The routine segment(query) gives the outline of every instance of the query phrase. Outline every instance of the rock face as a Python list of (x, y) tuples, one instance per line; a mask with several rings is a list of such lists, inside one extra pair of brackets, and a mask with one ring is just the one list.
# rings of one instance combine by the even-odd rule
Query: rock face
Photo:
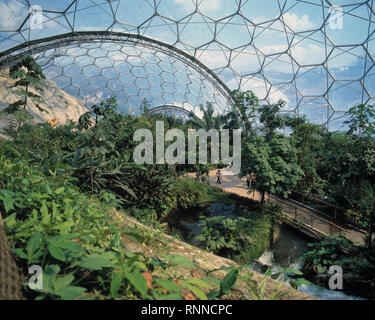
[[(80, 116), (89, 110), (82, 104), (80, 100), (59, 89), (53, 81), (49, 80), (44, 80), (45, 87), (43, 92), (38, 93), (31, 89), (30, 92), (37, 93), (42, 97), (43, 102), (39, 103), (40, 107), (47, 111), (49, 113), (42, 112), (37, 109), (34, 102), (29, 98), (27, 110), (33, 115), (33, 119), (30, 121), (35, 123), (48, 121), (52, 124), (63, 124), (69, 120), (77, 122)], [(16, 82), (8, 76), (8, 70), (0, 70), (0, 112), (9, 106), (9, 104), (21, 99), (13, 92), (16, 89), (10, 87)], [(9, 126), (9, 122), (12, 121), (12, 116), (0, 115), (0, 132)]]

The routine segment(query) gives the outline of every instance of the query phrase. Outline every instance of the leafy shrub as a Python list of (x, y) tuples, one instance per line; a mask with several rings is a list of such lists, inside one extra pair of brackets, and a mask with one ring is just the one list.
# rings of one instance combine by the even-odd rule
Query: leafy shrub
[(211, 201), (216, 199), (225, 197), (222, 192), (215, 188), (206, 184), (200, 183), (196, 180), (191, 178), (182, 178), (176, 180), (173, 185), (173, 196), (175, 204), (175, 207), (179, 208), (184, 209), (197, 206), (201, 202), (207, 201)]
[(153, 208), (157, 214), (159, 219), (165, 211), (171, 206), (172, 200), (172, 178), (169, 172), (167, 172), (158, 166), (156, 165), (151, 165), (147, 167), (132, 168), (132, 178), (129, 185), (137, 197), (136, 199), (129, 199), (132, 205), (142, 208)]
[(330, 267), (334, 265), (338, 265), (342, 266), (342, 262), (341, 259), (345, 256), (340, 248), (353, 249), (353, 244), (343, 236), (331, 236), (324, 240), (314, 243), (309, 243), (310, 250), (305, 253), (302, 258), (304, 262), (304, 266), (313, 269), (317, 273), (326, 273)]
[(239, 232), (240, 224), (244, 218), (233, 219), (222, 216), (218, 216), (209, 218), (201, 217), (202, 219), (199, 224), (203, 227), (201, 235), (195, 236), (196, 240), (202, 241), (208, 249), (218, 254), (224, 255), (227, 253), (232, 253), (240, 251), (243, 247), (245, 238), (243, 234)]
[(272, 222), (271, 215), (265, 210), (258, 210), (254, 211), (247, 211), (241, 217), (229, 218), (224, 216), (220, 216), (208, 218), (202, 217), (201, 226), (203, 226), (201, 234), (194, 238), (203, 242), (207, 248), (217, 254), (231, 258), (239, 263), (247, 263), (252, 260), (257, 258), (270, 246), (270, 235), (272, 228)]

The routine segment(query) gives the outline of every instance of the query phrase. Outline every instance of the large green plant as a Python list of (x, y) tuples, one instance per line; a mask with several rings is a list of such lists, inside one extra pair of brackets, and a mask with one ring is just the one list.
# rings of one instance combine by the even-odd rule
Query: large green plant
[(259, 106), (259, 100), (255, 94), (251, 91), (242, 92), (238, 90), (233, 90), (231, 96), (234, 102), (232, 113), (229, 114), (229, 118), (232, 119), (231, 122), (235, 121), (236, 117), (239, 121), (238, 124), (240, 124), (242, 129), (244, 130), (244, 134), (248, 136), (254, 133), (254, 125), (256, 121), (257, 110)]
[(42, 81), (45, 77), (40, 67), (31, 56), (26, 56), (9, 68), (9, 76), (16, 81), (13, 87), (17, 89), (13, 92), (21, 98), (10, 105), (3, 111), (6, 113), (13, 114), (18, 123), (17, 128), (15, 128), (16, 137), (23, 122), (32, 118), (28, 110), (27, 110), (29, 99), (33, 101), (38, 110), (42, 112), (46, 112), (39, 104), (41, 101), (41, 96), (37, 93), (31, 92), (31, 88), (36, 92), (42, 92), (44, 86)]
[(243, 151), (243, 167), (248, 171), (250, 170), (256, 172), (256, 180), (253, 186), (262, 193), (261, 201), (263, 204), (265, 197), (265, 193), (269, 193), (284, 197), (286, 197), (297, 184), (304, 172), (299, 167), (297, 161), (297, 152), (295, 148), (290, 145), (289, 140), (280, 135), (274, 135), (268, 142), (263, 136), (254, 136), (249, 143), (245, 144)]
[(375, 110), (374, 106), (362, 104), (360, 104), (349, 109), (345, 114), (350, 118), (344, 122), (344, 123), (349, 125), (349, 129), (348, 134), (358, 134), (359, 137), (370, 136), (375, 135), (375, 127), (374, 122), (375, 114)]
[(246, 237), (242, 233), (240, 227), (241, 222), (245, 218), (228, 218), (224, 216), (215, 216), (217, 217), (203, 218), (199, 223), (202, 228), (201, 234), (196, 236), (195, 239), (201, 241), (205, 244), (206, 248), (218, 254), (225, 255), (230, 255), (239, 251), (243, 248)]

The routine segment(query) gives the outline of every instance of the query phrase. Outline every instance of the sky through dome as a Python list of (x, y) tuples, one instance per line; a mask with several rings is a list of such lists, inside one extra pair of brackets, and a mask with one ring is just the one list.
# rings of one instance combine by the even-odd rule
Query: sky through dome
[[(270, 103), (282, 99), (287, 101), (286, 111), (293, 111), (307, 115), (312, 122), (327, 125), (332, 129), (342, 129), (343, 115), (351, 106), (361, 103), (373, 104), (375, 95), (374, 74), (375, 38), (373, 1), (273, 0), (262, 1), (230, 0), (75, 0), (48, 1), (44, 0), (5, 0), (0, 3), (0, 52), (4, 52), (28, 41), (46, 38), (57, 35), (81, 31), (111, 31), (129, 34), (137, 34), (172, 46), (195, 58), (207, 67), (230, 89), (253, 90), (262, 101)], [(59, 87), (89, 104), (114, 94), (118, 97), (123, 112), (139, 113), (140, 102), (146, 97), (155, 106), (166, 104), (179, 106), (199, 113), (199, 105), (211, 101), (219, 113), (229, 107), (225, 95), (220, 90), (220, 86), (205, 77), (205, 71), (200, 72), (165, 51), (131, 43), (111, 43), (102, 40), (92, 43), (76, 43), (40, 52), (37, 59), (44, 69), (47, 77), (55, 81)]]

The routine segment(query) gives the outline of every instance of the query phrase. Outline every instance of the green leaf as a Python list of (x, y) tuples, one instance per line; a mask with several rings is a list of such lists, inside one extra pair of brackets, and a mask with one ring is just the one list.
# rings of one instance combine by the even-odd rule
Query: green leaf
[(11, 210), (15, 209), (14, 207), (14, 203), (15, 201), (11, 198), (7, 198), (9, 197), (5, 198), (4, 197), (3, 201), (5, 209), (6, 214), (7, 213)]
[(162, 261), (158, 259), (152, 258), (151, 262), (150, 260), (150, 265), (156, 267), (156, 266), (161, 267), (164, 271), (167, 267), (167, 264)]
[(43, 271), (43, 289), (49, 291), (53, 288), (56, 277), (56, 276), (60, 271), (60, 267), (57, 265), (48, 265)]
[(140, 292), (142, 296), (145, 296), (147, 294), (148, 288), (147, 283), (144, 277), (138, 272), (124, 272), (124, 276), (131, 284), (136, 290)]
[(160, 285), (163, 289), (168, 291), (169, 292), (173, 292), (180, 293), (180, 289), (177, 284), (173, 281), (169, 280), (157, 279), (154, 280), (155, 283)]
[(86, 288), (75, 286), (68, 286), (70, 287), (65, 287), (56, 292), (56, 294), (60, 296), (62, 300), (75, 300), (84, 293), (86, 292)]
[(64, 251), (58, 247), (51, 243), (51, 244), (48, 245), (48, 250), (52, 256), (53, 257), (56, 259), (64, 262), (66, 257), (65, 256)]
[(191, 278), (193, 279), (189, 279), (188, 282), (194, 285), (198, 286), (202, 288), (211, 289), (212, 287), (212, 285), (200, 279), (196, 278)]
[(194, 268), (196, 267), (194, 263), (185, 256), (179, 255), (166, 255), (166, 258), (170, 264), (175, 265), (177, 265), (190, 268)]
[(74, 279), (74, 275), (73, 274), (69, 274), (62, 277), (56, 279), (54, 285), (55, 290), (58, 291), (63, 288), (66, 287), (67, 287), (72, 283)]
[(83, 259), (80, 264), (83, 268), (91, 270), (101, 270), (104, 268), (109, 267), (113, 267), (113, 263), (107, 259), (99, 256), (93, 256), (93, 255)]
[(218, 297), (219, 297), (220, 293), (220, 291), (214, 290), (210, 292), (207, 296), (208, 300), (213, 300)]
[(174, 293), (168, 293), (170, 294), (163, 295), (159, 295), (157, 299), (160, 300), (183, 300), (180, 294)]
[(121, 234), (128, 236), (137, 242), (142, 243), (145, 241), (145, 238), (138, 234), (133, 232), (125, 232)]
[(69, 250), (69, 251), (77, 253), (81, 253), (86, 254), (86, 251), (81, 248), (76, 242), (72, 241), (67, 241), (59, 242), (59, 241), (53, 244), (60, 248)]
[(112, 298), (117, 298), (119, 289), (120, 289), (121, 284), (124, 277), (123, 278), (123, 274), (120, 270), (120, 272), (113, 272), (112, 275), (112, 279), (110, 287), (110, 293)]
[(208, 300), (208, 298), (206, 294), (200, 289), (188, 283), (189, 282), (180, 281), (181, 285), (189, 289), (198, 299), (203, 300)]
[(221, 295), (224, 294), (228, 293), (232, 287), (233, 287), (237, 280), (238, 276), (238, 270), (239, 269), (235, 268), (227, 274), (220, 284), (220, 289)]
[(28, 259), (27, 255), (26, 254), (23, 250), (19, 248), (14, 248), (16, 249), (12, 249), (12, 252), (16, 254), (21, 258), (24, 259)]
[(57, 194), (58, 195), (64, 192), (65, 188), (64, 187), (60, 187), (62, 188), (59, 188), (54, 191), (56, 195)]
[(27, 257), (30, 262), (35, 252), (40, 246), (40, 240), (42, 236), (42, 234), (40, 233), (36, 233), (38, 234), (33, 235), (28, 242), (26, 247)]

